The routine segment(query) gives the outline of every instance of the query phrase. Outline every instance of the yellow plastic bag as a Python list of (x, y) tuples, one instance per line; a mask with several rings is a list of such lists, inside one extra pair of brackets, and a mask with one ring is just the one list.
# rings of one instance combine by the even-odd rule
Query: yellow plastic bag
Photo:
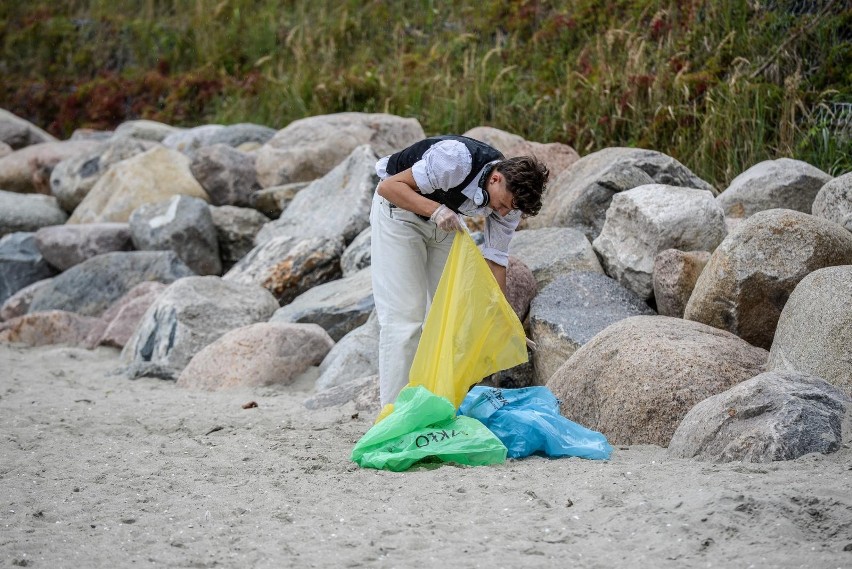
[[(423, 386), (436, 395), (447, 398), (457, 410), (471, 386), (493, 373), (516, 366), (528, 360), (524, 330), (517, 316), (503, 294), (491, 271), (470, 235), (460, 231), (456, 235), (423, 330), (409, 376), (409, 386)], [(377, 422), (392, 412), (392, 404), (387, 404), (379, 416)]]

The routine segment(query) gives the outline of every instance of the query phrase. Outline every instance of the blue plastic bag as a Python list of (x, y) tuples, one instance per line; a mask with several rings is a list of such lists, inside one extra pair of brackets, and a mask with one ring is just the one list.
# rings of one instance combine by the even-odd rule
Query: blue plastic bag
[(560, 415), (558, 400), (548, 388), (539, 386), (516, 389), (504, 389), (476, 386), (470, 390), (459, 408), (459, 414), (477, 419), (487, 426), (508, 449), (508, 457), (519, 458), (539, 452), (551, 457), (573, 456), (590, 459), (608, 459), (612, 450), (604, 435), (575, 423)]

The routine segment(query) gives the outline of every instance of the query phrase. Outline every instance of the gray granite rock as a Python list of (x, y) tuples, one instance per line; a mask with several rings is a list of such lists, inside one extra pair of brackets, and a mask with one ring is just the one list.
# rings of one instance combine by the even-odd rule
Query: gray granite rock
[(224, 270), (228, 270), (254, 248), (254, 238), (263, 225), (270, 220), (257, 210), (233, 206), (210, 206), (213, 224), (217, 234), (220, 256)]
[(60, 207), (55, 197), (50, 196), (0, 191), (0, 237), (15, 232), (32, 232), (42, 227), (66, 223), (68, 216)]
[(316, 323), (327, 331), (334, 341), (338, 341), (348, 333), (366, 322), (374, 307), (372, 290), (371, 271), (367, 268), (351, 276), (317, 285), (299, 295), (290, 302), (276, 311), (270, 322), (295, 323)]
[(549, 190), (545, 196), (541, 214), (527, 221), (531, 229), (552, 226), (566, 226), (581, 229), (591, 241), (597, 237), (603, 224), (606, 211), (614, 194), (642, 185), (653, 183), (674, 186), (707, 190), (716, 195), (715, 189), (675, 159), (656, 151), (633, 148), (614, 147), (601, 150), (583, 157), (573, 164), (549, 184)]
[(728, 187), (716, 199), (728, 217), (748, 217), (759, 211), (774, 209), (787, 209), (810, 213), (814, 200), (820, 189), (832, 177), (821, 170), (807, 163), (787, 158), (763, 161), (753, 166), (733, 179)]
[(95, 256), (109, 252), (133, 250), (129, 224), (125, 223), (101, 223), (99, 224), (67, 225), (59, 225), (44, 227), (35, 232), (35, 240), (38, 247), (47, 262), (61, 271), (65, 270)]
[(371, 228), (367, 227), (353, 239), (351, 243), (347, 246), (342, 255), (340, 260), (343, 276), (345, 277), (349, 276), (363, 269), (371, 266)]
[(620, 321), (608, 327), (576, 351), (550, 379), (546, 384), (561, 401), (561, 414), (576, 422), (605, 434), (612, 444), (652, 444), (666, 446), (685, 415), (697, 403), (765, 371), (767, 352), (751, 345), (730, 333), (698, 323), (664, 316), (637, 316)]
[(824, 267), (852, 264), (852, 234), (836, 224), (807, 214), (790, 210), (776, 209), (756, 213), (747, 219), (721, 243), (700, 275), (684, 313), (684, 318), (727, 330), (755, 345), (767, 349), (771, 346), (778, 320), (789, 296), (800, 281), (811, 272)]
[(594, 249), (600, 256), (606, 273), (645, 299), (652, 299), (654, 261), (658, 253), (668, 249), (713, 251), (723, 240), (727, 231), (722, 212), (709, 191), (654, 184), (642, 186), (623, 192), (614, 197), (606, 215), (606, 220), (600, 235), (593, 242)]
[(98, 318), (89, 317), (70, 312), (57, 310), (49, 310), (20, 316), (0, 324), (0, 342), (18, 343), (30, 346), (40, 346), (60, 344), (85, 347), (85, 340), (94, 330), (103, 328), (104, 322)]
[(257, 284), (269, 290), (282, 305), (287, 304), (299, 295), (317, 285), (340, 278), (341, 272), (339, 260), (344, 248), (342, 237), (302, 239), (284, 236), (274, 238), (254, 248), (225, 274), (223, 278), (232, 282)]
[(129, 377), (152, 376), (174, 380), (195, 355), (230, 330), (268, 320), (278, 306), (276, 301), (267, 291), (256, 285), (233, 283), (214, 276), (184, 278), (170, 285), (150, 307), (122, 352), (122, 358), (128, 365), (123, 371)]
[(194, 274), (172, 251), (119, 252), (107, 253), (87, 260), (54, 277), (49, 283), (34, 295), (30, 308), (30, 312), (56, 309), (76, 312), (86, 316), (100, 316), (116, 301), (138, 284), (145, 281), (156, 281), (169, 284), (174, 281)]
[(833, 453), (842, 447), (844, 435), (843, 426), (852, 410), (852, 399), (840, 390), (817, 377), (796, 372), (781, 372), (769, 371), (741, 383), (724, 392), (701, 401), (688, 412), (674, 433), (668, 448), (668, 456), (676, 458), (694, 458), (705, 461), (720, 462), (738, 461), (760, 463), (784, 460), (792, 460), (809, 453)]
[(50, 194), (50, 179), (52, 171), (57, 164), (64, 160), (87, 153), (98, 147), (100, 143), (93, 141), (68, 141), (44, 142), (22, 148), (0, 158), (0, 189), (17, 192)]
[(247, 386), (288, 385), (297, 379), (299, 375), (320, 362), (332, 346), (334, 341), (318, 326), (313, 324), (290, 324), (262, 322), (241, 327), (228, 332), (197, 353), (183, 370), (177, 381), (177, 386), (192, 389), (215, 390)]
[(821, 187), (813, 202), (811, 211), (813, 215), (837, 223), (852, 232), (852, 171), (829, 181)]
[(820, 269), (809, 274), (797, 284), (781, 313), (770, 350), (768, 369), (776, 371), (794, 371), (819, 376), (852, 396), (852, 264)]
[(375, 376), (378, 372), (379, 328), (376, 314), (373, 310), (365, 323), (349, 332), (338, 341), (332, 348), (319, 366), (319, 375), (315, 383), (317, 391), (327, 390), (367, 376)]
[(347, 245), (369, 225), (369, 217), (372, 199), (378, 180), (375, 170), (375, 164), (378, 158), (369, 146), (360, 146), (331, 171), (299, 192), (277, 220), (269, 223), (258, 233), (257, 243), (261, 244), (275, 237), (286, 235), (300, 238), (315, 237), (341, 236)]
[(653, 289), (658, 315), (682, 318), (688, 301), (693, 291), (698, 278), (709, 260), (711, 254), (706, 251), (692, 251), (686, 252), (675, 249), (668, 249), (657, 254), (654, 262), (653, 277)]
[(178, 130), (169, 134), (162, 139), (162, 144), (167, 147), (189, 155), (193, 154), (198, 149), (211, 145), (213, 138), (221, 133), (225, 129), (224, 125), (214, 124), (208, 124), (185, 129)]
[(210, 201), (206, 193), (190, 171), (190, 160), (179, 152), (157, 145), (147, 151), (115, 164), (104, 173), (74, 211), (69, 219), (69, 223), (124, 222), (128, 221), (130, 214), (140, 206), (168, 200), (176, 195), (185, 195)]
[(0, 305), (20, 290), (36, 282), (53, 276), (56, 272), (46, 261), (37, 246), (33, 233), (19, 232), (6, 235), (0, 239)]
[(128, 137), (155, 142), (161, 142), (169, 135), (182, 131), (183, 129), (155, 121), (147, 120), (131, 120), (120, 124), (116, 128), (113, 135), (115, 138), (124, 137)]
[(198, 149), (193, 155), (190, 168), (193, 175), (199, 182), (210, 198), (211, 203), (218, 206), (225, 205), (248, 207), (254, 203), (253, 193), (261, 187), (257, 182), (254, 157), (224, 144), (216, 144)]
[(654, 311), (638, 296), (607, 276), (594, 272), (573, 272), (559, 277), (541, 290), (531, 304), (529, 323), (530, 338), (538, 345), (533, 354), (536, 383), (542, 385), (582, 346), (611, 324), (632, 316), (653, 315)]
[(259, 150), (257, 164), (258, 179), (263, 187), (276, 186), (293, 182), (312, 181), (325, 175), (333, 169), (359, 146), (368, 144), (380, 157), (402, 149), (424, 138), (425, 134), (416, 119), (398, 117), (388, 114), (347, 112), (327, 115), (314, 116), (294, 121), (280, 131)]
[(275, 186), (258, 190), (253, 195), (253, 207), (271, 219), (277, 219), (288, 206), (298, 192), (307, 187), (310, 182), (295, 182), (279, 186)]
[(217, 233), (209, 206), (204, 200), (184, 195), (176, 195), (168, 200), (140, 206), (130, 215), (129, 222), (133, 243), (138, 250), (171, 250), (198, 275), (220, 275), (222, 270)]
[(126, 137), (112, 138), (89, 151), (59, 162), (53, 169), (50, 176), (50, 191), (57, 199), (61, 207), (67, 212), (72, 212), (82, 201), (109, 167), (121, 161), (142, 153), (150, 149), (154, 143), (147, 141)]
[(130, 339), (147, 311), (168, 285), (154, 281), (147, 281), (137, 285), (107, 309), (101, 317), (105, 324), (104, 328), (99, 328), (87, 337), (86, 342), (87, 347), (93, 348), (99, 345), (104, 345), (119, 348), (123, 348)]
[(509, 253), (524, 263), (533, 273), (540, 289), (545, 287), (557, 277), (576, 271), (589, 271), (603, 274), (603, 270), (588, 238), (580, 230), (562, 227), (549, 227), (547, 228), (522, 230), (515, 233), (509, 247)]
[(0, 109), (0, 140), (14, 149), (18, 149), (35, 144), (46, 142), (55, 142), (57, 139), (42, 129), (20, 117), (4, 109)]
[(230, 146), (235, 148), (250, 143), (263, 144), (267, 142), (276, 134), (276, 130), (266, 126), (250, 123), (238, 123), (236, 124), (228, 125), (212, 134), (209, 141), (210, 145), (222, 144)]
[(0, 321), (6, 321), (19, 316), (25, 315), (29, 310), (31, 302), (37, 291), (46, 286), (51, 282), (52, 278), (48, 278), (36, 282), (21, 289), (9, 297), (0, 307)]

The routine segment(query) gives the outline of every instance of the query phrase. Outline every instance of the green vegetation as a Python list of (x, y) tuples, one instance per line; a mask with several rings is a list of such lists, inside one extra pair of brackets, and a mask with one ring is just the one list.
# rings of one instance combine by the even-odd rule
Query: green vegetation
[(609, 0), (482, 2), (454, 0), (289, 0), (11, 0), (0, 5), (0, 106), (65, 137), (79, 127), (110, 128), (129, 118), (145, 118), (186, 126), (208, 123), (256, 122), (278, 128), (305, 116), (346, 111), (385, 112), (418, 118), (427, 133), (461, 132), (478, 125), (491, 125), (539, 142), (565, 142), (584, 154), (609, 146), (640, 146), (670, 154), (719, 187), (758, 161), (785, 155), (805, 160), (835, 175), (852, 170), (850, 133), (840, 134), (839, 104), (852, 101), (852, 11), (843, 0)]

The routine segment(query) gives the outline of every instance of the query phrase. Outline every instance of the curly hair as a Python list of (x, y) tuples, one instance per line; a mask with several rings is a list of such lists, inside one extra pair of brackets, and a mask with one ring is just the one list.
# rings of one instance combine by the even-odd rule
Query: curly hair
[(537, 215), (542, 207), (542, 199), (549, 176), (549, 171), (545, 164), (532, 156), (522, 156), (507, 159), (497, 163), (494, 169), (504, 175), (506, 182), (506, 187), (514, 196), (513, 207), (521, 211), (525, 217)]

